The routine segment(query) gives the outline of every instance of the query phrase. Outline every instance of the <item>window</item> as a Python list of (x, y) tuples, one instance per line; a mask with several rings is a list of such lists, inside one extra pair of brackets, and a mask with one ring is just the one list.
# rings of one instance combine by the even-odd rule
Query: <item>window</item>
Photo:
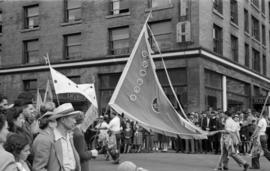
[(2, 24), (3, 26), (2, 22), (3, 21), (2, 17), (3, 19), (2, 15), (2, 11), (0, 11), (0, 35), (2, 32)]
[(110, 54), (113, 55), (117, 55), (128, 54), (129, 52), (129, 27), (121, 27), (119, 28), (115, 28), (109, 29), (109, 36), (110, 50)]
[(121, 75), (121, 73), (111, 73), (109, 74), (99, 74), (99, 78), (100, 84), (99, 88), (100, 94), (100, 104), (99, 108), (101, 109), (102, 113), (106, 111), (108, 104), (109, 101), (117, 84), (119, 79)]
[(259, 22), (256, 18), (252, 16), (252, 35), (256, 40), (260, 41), (260, 27)]
[(249, 67), (249, 62), (250, 64), (249, 59), (249, 44), (245, 43), (245, 66)]
[(81, 57), (81, 33), (74, 33), (76, 34), (64, 35), (64, 56), (65, 54), (64, 58), (70, 59), (71, 58), (76, 58)]
[(253, 68), (252, 69), (258, 72), (260, 72), (260, 52), (254, 49), (252, 49), (252, 54), (253, 52), (252, 56), (253, 54), (253, 59), (252, 64), (253, 62)]
[[(188, 104), (187, 99), (187, 72), (186, 68), (172, 68), (167, 70), (172, 84), (174, 88), (174, 90), (176, 94), (178, 99), (183, 106), (184, 109), (187, 109)], [(174, 96), (169, 83), (164, 69), (158, 69), (160, 70), (156, 70), (157, 75), (160, 83), (166, 95), (172, 104), (174, 108), (178, 111), (180, 111), (180, 109), (176, 100), (174, 97)]]
[(39, 48), (38, 43), (39, 43), (38, 39), (35, 39), (31, 40), (23, 41), (24, 47), (24, 58), (23, 62), (26, 63), (35, 63), (39, 62), (39, 56), (38, 51), (39, 53)]
[(39, 27), (39, 6), (37, 5), (30, 5), (32, 6), (28, 6), (24, 7), (24, 29), (31, 29)]
[(266, 32), (265, 27), (266, 26), (262, 25), (262, 43), (265, 47), (266, 43), (266, 36), (265, 38), (266, 34), (265, 30)]
[(214, 25), (213, 28), (213, 43), (214, 41), (213, 51), (221, 55), (222, 55), (223, 51), (223, 47), (222, 28), (216, 25)]
[(263, 71), (263, 75), (266, 75), (266, 68), (267, 70), (266, 65), (267, 67), (266, 55), (264, 55), (262, 56), (263, 60), (262, 58), (263, 62), (262, 60), (263, 64), (262, 62), (263, 66), (263, 69), (262, 67)]
[(238, 62), (238, 38), (232, 35), (231, 36), (231, 49), (232, 59), (236, 62)]
[(221, 0), (213, 0), (213, 8), (221, 14), (223, 13), (223, 1)]
[(23, 80), (24, 91), (35, 91), (37, 88), (37, 79), (31, 79), (27, 80)]
[(251, 0), (251, 2), (255, 7), (259, 8), (259, 0)]
[(231, 15), (231, 21), (236, 24), (238, 24), (238, 4), (237, 0), (230, 0)]
[(245, 8), (244, 11), (244, 28), (245, 32), (249, 33), (249, 17), (248, 12)]
[[(171, 49), (173, 45), (172, 42), (171, 35), (172, 37), (172, 28), (171, 21), (161, 21), (159, 22), (151, 23), (150, 26), (151, 29), (157, 42), (160, 49), (161, 50), (167, 50)], [(151, 46), (154, 51), (157, 51), (157, 47), (155, 42), (154, 41), (152, 36), (150, 36), (150, 40)], [(182, 32), (185, 31), (185, 26), (182, 25)], [(183, 39), (182, 41), (184, 41)]]
[(261, 0), (261, 10), (264, 15), (265, 13), (265, 0)]
[[(171, 2), (171, 0), (149, 0), (149, 1), (148, 5), (149, 3), (149, 8), (157, 8), (168, 7), (172, 5)], [(182, 1), (181, 2), (182, 4)]]
[(64, 20), (65, 22), (80, 21), (81, 19), (81, 1), (77, 0), (64, 0), (65, 17)]
[(115, 15), (123, 13), (125, 13), (129, 12), (129, 0), (111, 0), (111, 8), (110, 13), (111, 15)]

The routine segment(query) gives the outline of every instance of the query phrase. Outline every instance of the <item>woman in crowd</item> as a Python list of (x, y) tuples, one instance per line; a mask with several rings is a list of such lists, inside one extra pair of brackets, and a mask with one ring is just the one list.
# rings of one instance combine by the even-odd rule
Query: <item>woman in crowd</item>
[(7, 136), (9, 132), (8, 129), (8, 124), (4, 115), (2, 114), (0, 114), (0, 170), (3, 171), (17, 171), (17, 165), (16, 167), (14, 156), (10, 153), (6, 151), (3, 147), (3, 146), (6, 141)]
[(14, 108), (8, 110), (7, 113), (7, 119), (9, 127), (9, 131), (13, 133), (15, 133), (26, 137), (26, 133), (24, 129), (23, 130), (23, 125), (25, 121), (25, 120), (24, 116), (22, 112), (23, 112), (22, 108), (18, 107), (14, 107)]
[(27, 160), (28, 155), (29, 157), (30, 151), (30, 145), (26, 137), (23, 136), (18, 134), (13, 134), (8, 137), (6, 142), (4, 146), (6, 150), (14, 155), (18, 170), (19, 171), (31, 171), (31, 167), (28, 161)]
[(142, 131), (143, 131), (142, 127), (136, 122), (134, 126), (134, 142), (135, 152), (139, 152), (138, 153), (141, 151), (143, 142), (143, 135)]
[(133, 134), (129, 120), (126, 124), (126, 128), (123, 130), (124, 142), (124, 153), (128, 153), (130, 152), (132, 141), (131, 143), (132, 138), (132, 134)]

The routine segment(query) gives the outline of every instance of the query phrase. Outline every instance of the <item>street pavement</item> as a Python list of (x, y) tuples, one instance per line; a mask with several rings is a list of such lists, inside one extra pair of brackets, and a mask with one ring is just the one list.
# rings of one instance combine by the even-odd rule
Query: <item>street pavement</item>
[[(218, 159), (219, 155), (207, 154), (194, 154), (172, 153), (132, 153), (128, 154), (121, 154), (121, 159), (120, 163), (124, 161), (132, 161), (138, 166), (148, 169), (150, 171), (213, 171), (217, 164)], [(91, 160), (90, 165), (90, 171), (117, 171), (117, 166), (119, 165), (112, 164), (112, 161), (105, 161), (104, 155), (100, 155), (97, 159)], [(255, 171), (270, 171), (270, 162), (262, 156), (260, 160), (261, 162), (261, 170), (252, 170)], [(229, 166), (229, 171), (242, 171), (243, 169), (234, 161), (230, 157)], [(242, 156), (250, 165), (251, 160), (250, 156)]]

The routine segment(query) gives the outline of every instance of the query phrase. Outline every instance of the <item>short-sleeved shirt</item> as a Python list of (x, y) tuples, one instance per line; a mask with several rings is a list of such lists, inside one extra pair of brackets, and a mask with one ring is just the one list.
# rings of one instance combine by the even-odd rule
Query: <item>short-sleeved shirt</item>
[(258, 133), (259, 137), (261, 135), (265, 135), (266, 130), (267, 126), (267, 122), (265, 118), (261, 118), (258, 123), (258, 127), (260, 127), (260, 129)]

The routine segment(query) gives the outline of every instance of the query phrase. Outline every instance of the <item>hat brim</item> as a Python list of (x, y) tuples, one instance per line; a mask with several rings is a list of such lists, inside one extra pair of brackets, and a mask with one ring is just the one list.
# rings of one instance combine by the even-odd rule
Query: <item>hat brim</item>
[(56, 114), (50, 111), (49, 111), (47, 112), (38, 118), (38, 120), (39, 120), (45, 117), (49, 117), (49, 118), (53, 116), (54, 115)]
[(81, 111), (72, 111), (74, 112), (64, 113), (56, 114), (50, 117), (51, 120), (54, 120), (59, 118), (66, 117), (74, 115), (78, 115), (82, 113)]

